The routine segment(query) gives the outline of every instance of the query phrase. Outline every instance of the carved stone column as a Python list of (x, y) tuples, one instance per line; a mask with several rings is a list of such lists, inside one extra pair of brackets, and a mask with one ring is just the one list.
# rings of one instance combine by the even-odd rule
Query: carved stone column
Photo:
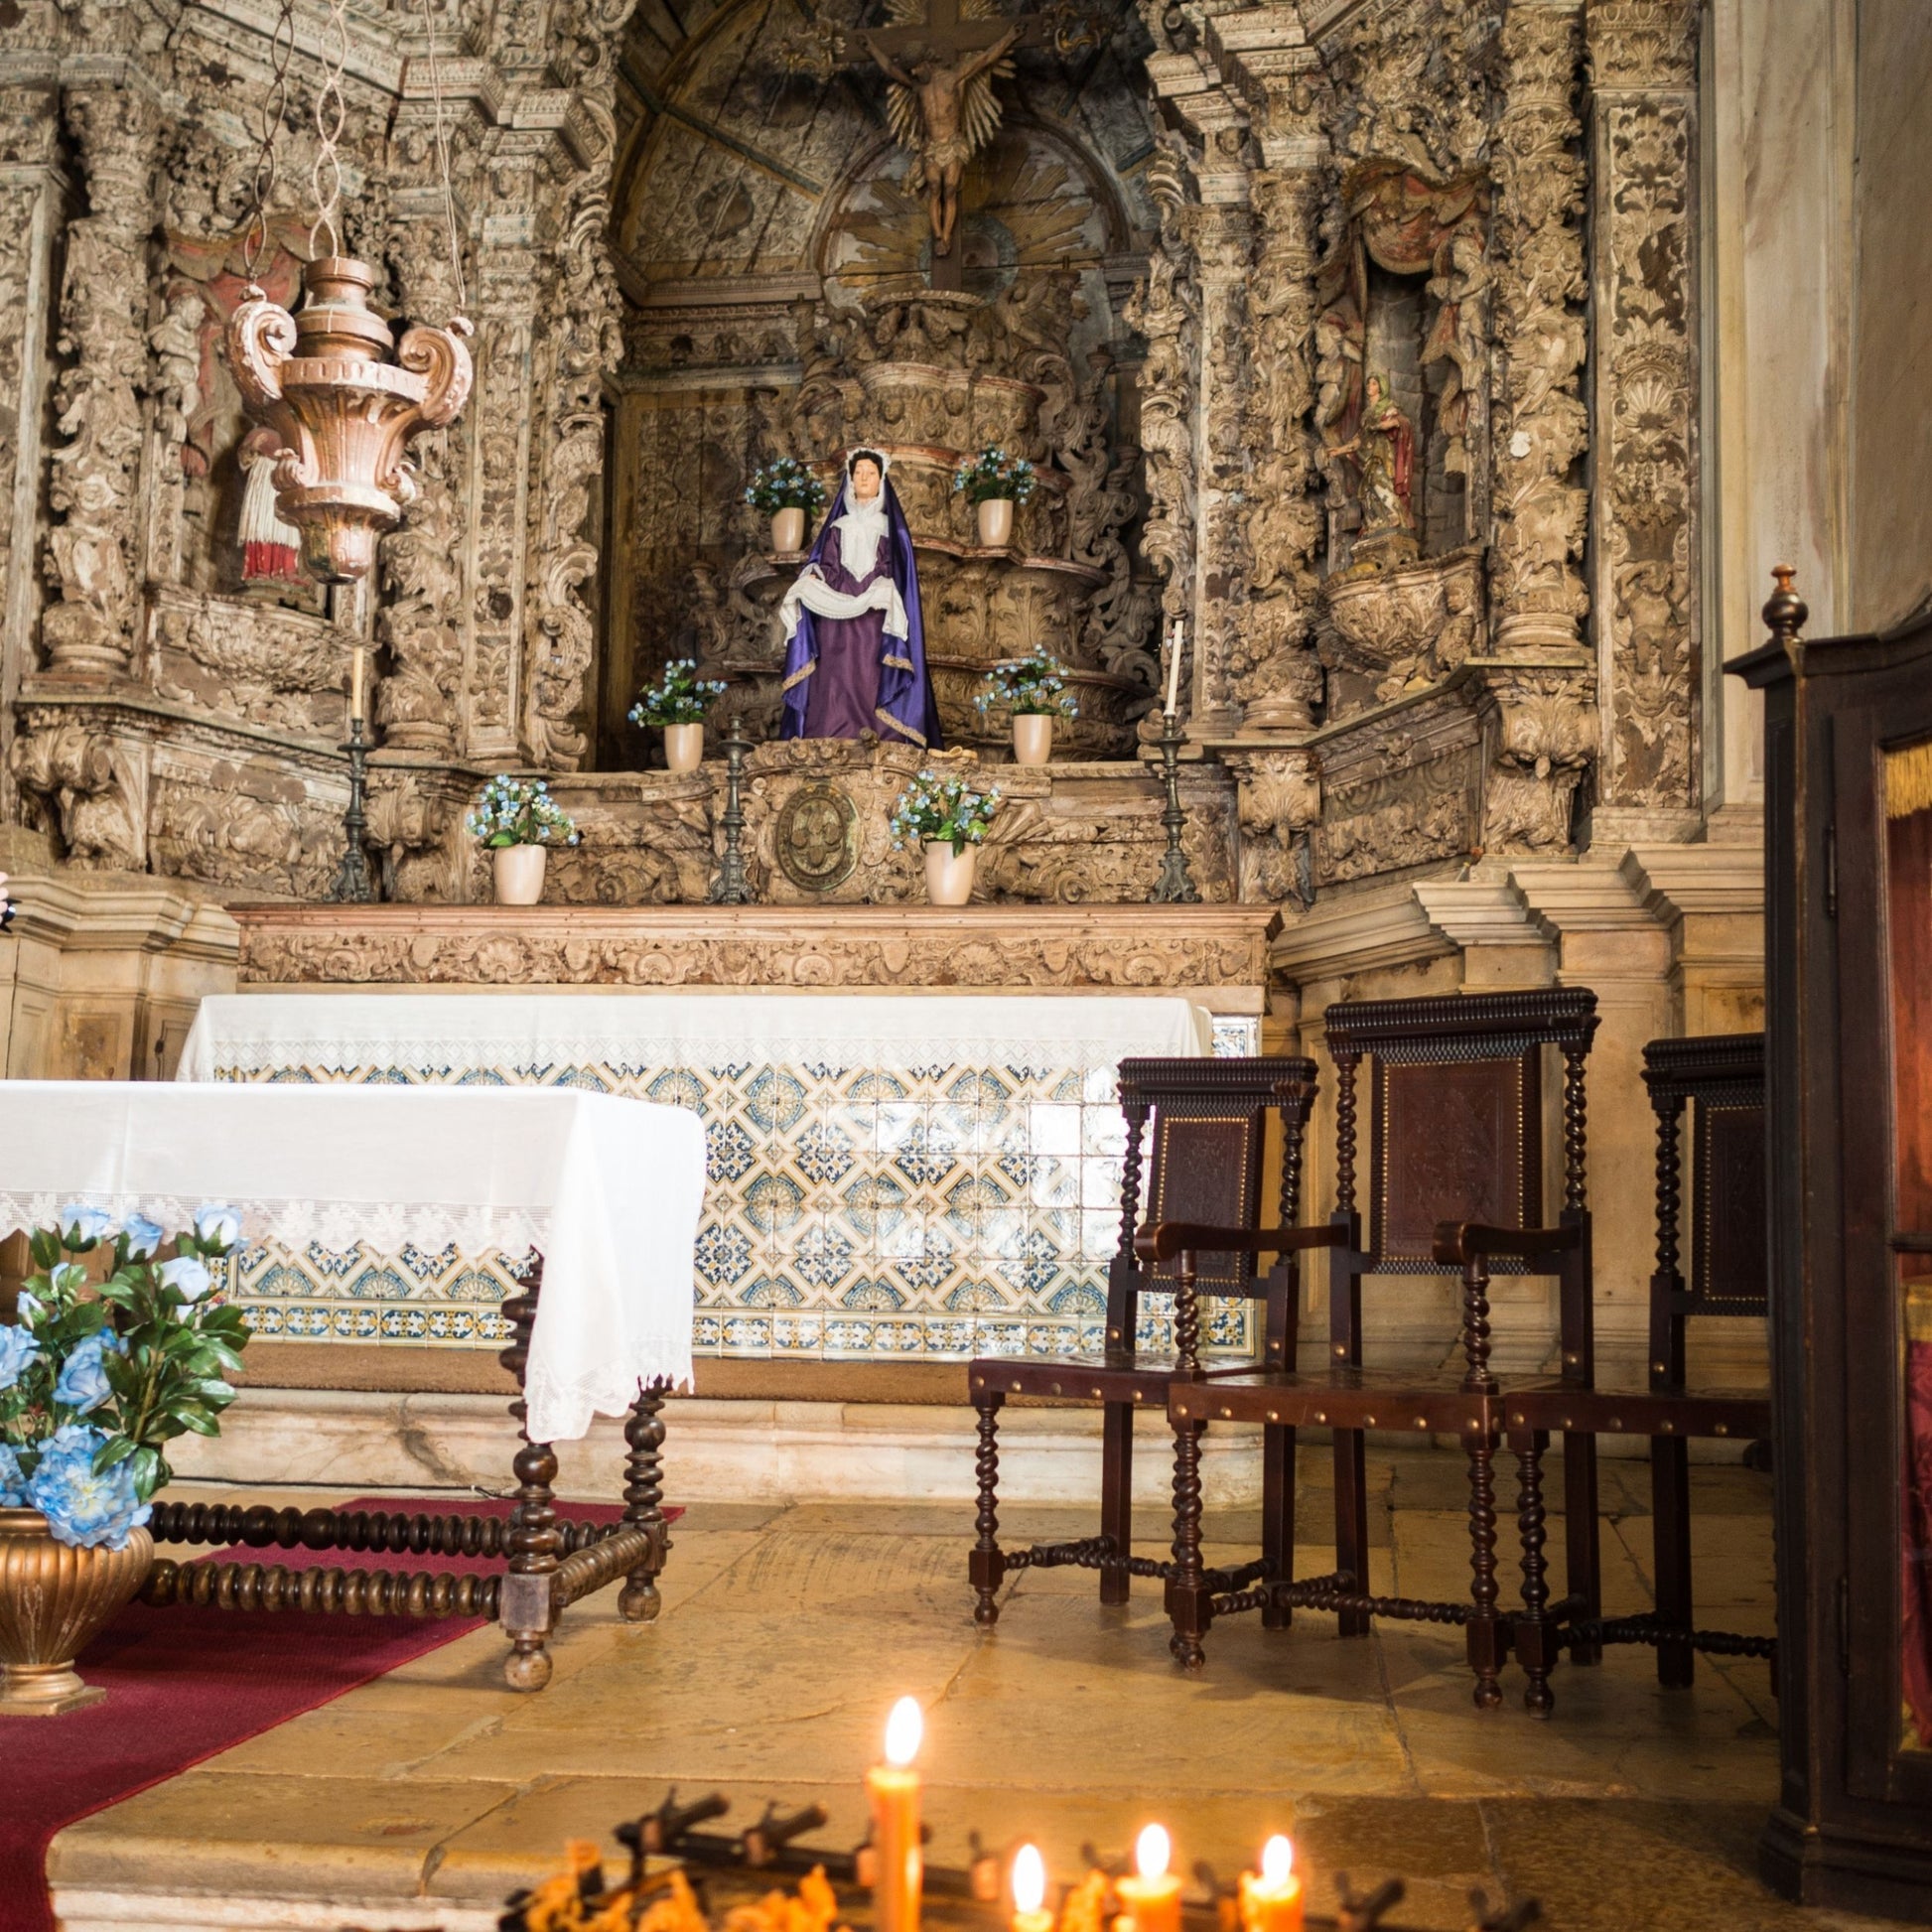
[[(1194, 206), (1183, 212), (1183, 231), (1197, 261), (1200, 353), (1196, 405), (1197, 517), (1194, 568), (1190, 737), (1230, 736), (1241, 724), (1241, 711), (1232, 680), (1232, 666), (1245, 648), (1250, 573), (1247, 520), (1249, 348), (1247, 337), (1248, 284), (1252, 269), (1254, 222), (1249, 207), (1231, 202)], [(1214, 139), (1233, 142), (1236, 154), (1246, 139), (1239, 129), (1223, 128)]]
[(1244, 487), (1251, 593), (1244, 624), (1229, 657), (1230, 684), (1242, 711), (1241, 732), (1309, 731), (1321, 677), (1311, 636), (1316, 594), (1314, 555), (1323, 531), (1319, 506), (1311, 489), (1315, 441), (1309, 420), (1313, 391), (1308, 346), (1313, 324), (1324, 181), (1333, 161), (1325, 123), (1334, 106), (1318, 54), (1306, 43), (1299, 16), (1289, 7), (1267, 7), (1212, 17), (1209, 40), (1250, 108), (1250, 129), (1265, 167), (1253, 176), (1249, 194), (1255, 219), (1254, 261), (1247, 296), (1250, 383), (1247, 399), (1249, 469)]
[(1583, 43), (1582, 0), (1513, 0), (1502, 29), (1505, 100), (1496, 133), (1493, 173), (1498, 189), (1495, 322), (1501, 368), (1493, 415), (1495, 551), (1492, 584), (1495, 641), (1499, 654), (1576, 646), (1588, 599), (1578, 567), (1586, 536), (1586, 490), (1571, 475), (1587, 442), (1587, 416), (1579, 392), (1586, 347), (1587, 277), (1582, 231), (1584, 165), (1575, 148), (1582, 131), (1575, 105)]
[(1689, 813), (1700, 805), (1697, 699), (1701, 678), (1698, 315), (1696, 15), (1694, 0), (1594, 0), (1587, 17), (1590, 81), (1592, 287), (1592, 434), (1598, 483), (1592, 505), (1592, 597), (1602, 727), (1597, 796), (1608, 808)]
[(59, 347), (73, 358), (56, 386), (57, 431), (66, 441), (53, 453), (50, 503), (58, 519), (49, 534), (45, 569), (60, 598), (42, 617), (42, 636), (47, 670), (92, 678), (122, 678), (131, 666), (137, 620), (140, 516), (136, 485), (143, 436), (142, 394), (147, 382), (147, 247), (153, 220), (153, 171), (158, 118), (147, 97), (128, 88), (100, 85), (71, 89), (67, 98), (67, 125), (78, 148), (89, 212), (68, 226)]
[[(56, 138), (58, 122), (50, 90), (38, 88), (0, 90), (0, 760), (13, 731), (13, 706), (24, 672), (29, 668), (41, 593), (34, 567), (37, 494), (44, 457), (43, 426), (49, 371), (48, 318), (53, 308), (51, 289), (61, 191)], [(13, 816), (9, 797), (4, 816)]]
[[(463, 695), (469, 601), (465, 594), (465, 565), (469, 555), (464, 497), (453, 485), (475, 446), (479, 411), (475, 401), (456, 425), (420, 437), (414, 449), (418, 493), (399, 527), (381, 541), (379, 563), (380, 600), (375, 630), (391, 661), (375, 692), (375, 711), (385, 749), (449, 756), (456, 752)], [(458, 310), (440, 192), (427, 188), (396, 195), (387, 252), (403, 314), (409, 320), (443, 326)]]

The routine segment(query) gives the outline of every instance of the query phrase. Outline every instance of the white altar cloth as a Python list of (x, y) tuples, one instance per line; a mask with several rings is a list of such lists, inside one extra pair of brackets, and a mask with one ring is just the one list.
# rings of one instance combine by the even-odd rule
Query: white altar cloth
[(205, 1203), (232, 1204), (242, 1214), (244, 1239), (334, 1246), (455, 1243), (472, 1251), (543, 1251), (545, 1270), (525, 1383), (532, 1440), (574, 1441), (588, 1432), (593, 1414), (623, 1415), (643, 1379), (691, 1380), (692, 1253), (704, 1190), (703, 1126), (690, 1111), (557, 1088), (1, 1081), (0, 1086), (0, 1212), (7, 1226), (50, 1226), (69, 1202), (99, 1206), (118, 1217), (139, 1210), (173, 1234)]
[(1194, 1056), (1211, 1052), (1211, 1019), (1206, 1009), (1176, 996), (1052, 996), (648, 993), (563, 996), (514, 993), (395, 994), (391, 993), (218, 995), (204, 1000), (182, 1055), (179, 1078), (206, 1081), (301, 1067), (326, 1076), (390, 1065), (418, 1072), (499, 1067), (601, 1066), (662, 1069), (704, 1063), (725, 1046), (734, 1059), (774, 1064), (838, 1063), (895, 1066), (946, 1059), (965, 1042), (979, 1058), (1108, 1073), (1129, 1055)]

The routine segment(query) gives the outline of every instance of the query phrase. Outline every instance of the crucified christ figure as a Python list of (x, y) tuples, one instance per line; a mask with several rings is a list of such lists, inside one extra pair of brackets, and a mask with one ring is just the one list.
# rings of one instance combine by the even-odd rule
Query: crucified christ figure
[(935, 258), (950, 254), (959, 211), (959, 196), (965, 163), (999, 125), (1000, 106), (985, 76), (1005, 58), (1022, 37), (1023, 27), (1016, 25), (990, 46), (947, 63), (944, 48), (928, 44), (911, 51), (901, 67), (875, 33), (858, 36), (896, 87), (890, 110), (895, 133), (914, 154), (915, 187), (923, 186)]

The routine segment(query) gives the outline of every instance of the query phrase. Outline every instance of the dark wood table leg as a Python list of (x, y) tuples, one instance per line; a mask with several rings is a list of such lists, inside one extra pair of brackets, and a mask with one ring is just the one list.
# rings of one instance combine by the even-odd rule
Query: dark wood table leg
[(969, 1556), (969, 1580), (976, 1595), (974, 1618), (980, 1626), (991, 1627), (999, 1617), (998, 1593), (1003, 1584), (1006, 1565), (998, 1540), (997, 1495), (998, 1471), (997, 1419), (1005, 1399), (1003, 1392), (986, 1388), (982, 1382), (972, 1393), (977, 1415), (976, 1478), (977, 1482), (976, 1544)]
[(529, 1441), (523, 1386), (541, 1290), (543, 1261), (536, 1255), (523, 1279), (523, 1292), (502, 1305), (512, 1324), (512, 1339), (499, 1358), (517, 1379), (518, 1393), (509, 1406), (522, 1444), (511, 1466), (518, 1485), (506, 1544), (508, 1559), (498, 1616), (512, 1648), (504, 1667), (505, 1682), (515, 1691), (540, 1691), (550, 1680), (553, 1666), (546, 1639), (555, 1622), (554, 1584), (562, 1553), (552, 1486), (559, 1466), (551, 1445)]
[[(1269, 1583), (1293, 1583), (1295, 1570), (1297, 1435), (1293, 1426), (1264, 1425), (1263, 1449), (1263, 1526), (1262, 1553)], [(1290, 1628), (1294, 1609), (1272, 1593), (1262, 1609), (1263, 1628)]]
[(1103, 1404), (1103, 1446), (1101, 1534), (1109, 1540), (1117, 1564), (1102, 1564), (1099, 1575), (1099, 1601), (1104, 1605), (1124, 1604), (1130, 1601), (1131, 1577), (1125, 1563), (1132, 1551), (1132, 1479), (1134, 1445), (1135, 1405), (1131, 1403)]
[(627, 1622), (654, 1621), (662, 1606), (656, 1581), (668, 1556), (670, 1544), (662, 1507), (663, 1493), (661, 1449), (667, 1432), (662, 1416), (668, 1384), (657, 1379), (643, 1385), (625, 1423), (626, 1457), (625, 1526), (650, 1532), (652, 1543), (642, 1563), (628, 1574), (620, 1600), (621, 1613)]
[(1690, 1687), (1695, 1680), (1695, 1653), (1688, 1638), (1693, 1620), (1690, 1530), (1689, 1444), (1681, 1437), (1661, 1437), (1650, 1440), (1656, 1614), (1660, 1628), (1682, 1634), (1664, 1636), (1658, 1644), (1657, 1671), (1659, 1683), (1672, 1688)]
[(1468, 1432), (1470, 1537), (1471, 1541), (1471, 1611), (1466, 1628), (1466, 1657), (1476, 1680), (1472, 1696), (1477, 1709), (1495, 1709), (1503, 1702), (1499, 1679), (1507, 1630), (1496, 1609), (1499, 1593), (1496, 1570), (1497, 1515), (1494, 1462), (1499, 1440), (1493, 1431), (1477, 1428)]
[(1518, 1516), (1521, 1551), (1523, 1612), (1516, 1625), (1516, 1655), (1527, 1677), (1523, 1705), (1535, 1718), (1548, 1719), (1555, 1707), (1548, 1681), (1559, 1647), (1547, 1613), (1549, 1591), (1545, 1551), (1547, 1518), (1543, 1492), (1543, 1457), (1549, 1441), (1546, 1431), (1528, 1431), (1513, 1435), (1510, 1442), (1518, 1457), (1519, 1483)]

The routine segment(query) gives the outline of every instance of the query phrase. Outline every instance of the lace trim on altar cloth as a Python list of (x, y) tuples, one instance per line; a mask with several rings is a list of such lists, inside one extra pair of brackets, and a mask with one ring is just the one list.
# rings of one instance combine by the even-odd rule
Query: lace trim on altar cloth
[(1047, 1034), (922, 1044), (892, 1036), (840, 1038), (800, 1034), (698, 1045), (686, 1038), (573, 1035), (514, 1042), (470, 1035), (349, 1039), (270, 1033), (253, 1037), (222, 1034), (203, 1045), (192, 1078), (207, 1080), (251, 1079), (264, 1074), (342, 1079), (405, 1070), (428, 1082), (543, 1083), (561, 1071), (584, 1070), (625, 1080), (669, 1073), (713, 1073), (766, 1065), (866, 1069), (917, 1077), (933, 1068), (994, 1068), (1035, 1078), (1114, 1071), (1124, 1056), (1199, 1052), (1199, 1045), (1175, 1037), (1165, 1040), (1099, 1038)]
[(689, 1332), (682, 1336), (656, 1335), (639, 1339), (627, 1364), (609, 1363), (574, 1376), (552, 1375), (534, 1353), (525, 1370), (524, 1392), (532, 1441), (566, 1442), (579, 1440), (589, 1432), (594, 1416), (623, 1418), (646, 1382), (661, 1381), (686, 1394), (694, 1388)]
[[(276, 1241), (298, 1253), (313, 1244), (334, 1252), (346, 1252), (363, 1243), (380, 1253), (395, 1253), (407, 1244), (433, 1249), (452, 1246), (472, 1255), (498, 1254), (515, 1258), (547, 1246), (552, 1220), (549, 1208), (401, 1201), (356, 1202), (279, 1197), (224, 1196), (218, 1204), (235, 1207), (241, 1218), (243, 1242)], [(61, 1193), (0, 1190), (0, 1215), (9, 1229), (55, 1227), (66, 1207), (76, 1204), (99, 1208), (121, 1221), (137, 1211), (158, 1224), (169, 1237), (192, 1226), (196, 1211), (211, 1203), (207, 1195), (185, 1196), (126, 1190), (71, 1190)]]

